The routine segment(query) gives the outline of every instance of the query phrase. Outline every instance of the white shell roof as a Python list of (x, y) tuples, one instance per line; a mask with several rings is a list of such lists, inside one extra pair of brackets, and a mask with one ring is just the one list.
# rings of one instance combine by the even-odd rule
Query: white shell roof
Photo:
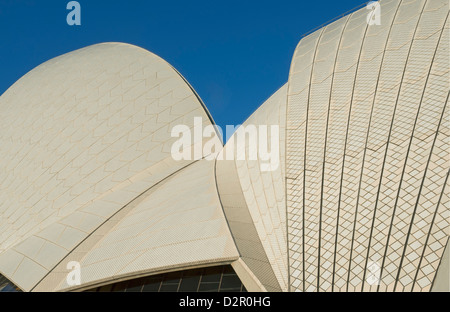
[[(270, 131), (272, 126), (277, 126), (279, 130), (279, 135), (276, 139), (278, 144), (279, 152), (275, 158), (279, 163), (275, 170), (264, 171), (260, 169), (265, 162), (260, 159), (252, 160), (248, 157), (250, 148), (249, 135), (245, 137), (246, 147), (245, 145), (246, 160), (241, 160), (238, 156), (238, 133), (234, 134), (227, 143), (218, 158), (227, 159), (227, 150), (231, 148), (234, 153), (234, 160), (217, 160), (217, 175), (219, 192), (227, 219), (243, 260), (260, 280), (268, 291), (288, 291), (288, 274), (287, 251), (285, 186), (285, 141), (286, 103), (287, 85), (284, 85), (259, 107), (242, 125), (242, 129), (248, 126), (255, 126), (258, 130), (258, 137), (267, 133), (269, 143), (276, 134)], [(267, 126), (267, 128), (258, 128), (260, 125)], [(256, 246), (260, 246), (261, 251), (256, 250)]]
[(162, 59), (144, 49), (121, 43), (107, 43), (87, 47), (50, 60), (26, 74), (0, 97), (0, 117), (3, 121), (0, 127), (0, 248), (0, 272), (26, 291), (30, 290), (68, 254), (102, 224), (139, 195), (192, 161), (173, 161), (170, 151), (175, 139), (170, 134), (172, 127), (178, 124), (193, 125), (194, 117), (202, 117), (204, 125), (210, 125), (212, 120), (199, 98), (178, 72)]
[(72, 287), (65, 282), (68, 271), (66, 265), (71, 261), (79, 261), (81, 268), (82, 288), (116, 280), (180, 269), (222, 263), (229, 263), (238, 259), (239, 255), (223, 214), (216, 187), (213, 161), (200, 160), (178, 171), (153, 187), (130, 203), (90, 235), (83, 243), (78, 246), (36, 287), (35, 291), (45, 290), (60, 291)]
[[(381, 0), (380, 5), (381, 25), (369, 25), (366, 20), (369, 12), (365, 7), (326, 26), (302, 39), (296, 49), (292, 61), (288, 86), (287, 123), (286, 178), (290, 280), (291, 291), (429, 291), (449, 237), (449, 203), (448, 199), (449, 143), (448, 103), (449, 91), (449, 2), (439, 0)], [(381, 280), (380, 284), (375, 283), (378, 275)]]

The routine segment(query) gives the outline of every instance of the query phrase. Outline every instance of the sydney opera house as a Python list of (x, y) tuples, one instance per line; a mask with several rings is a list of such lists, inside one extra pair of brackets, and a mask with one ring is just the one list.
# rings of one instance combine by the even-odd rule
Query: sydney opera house
[[(448, 0), (380, 0), (381, 23), (371, 23), (365, 6), (301, 38), (293, 56), (288, 81), (252, 114), (243, 125), (278, 125), (279, 165), (275, 170), (261, 171), (260, 160), (219, 160), (219, 156), (176, 160), (170, 153), (175, 140), (170, 131), (179, 124), (194, 128), (194, 118), (202, 117), (203, 126), (214, 126), (213, 118), (193, 88), (170, 64), (145, 49), (122, 43), (103, 43), (76, 50), (43, 63), (19, 79), (0, 98), (0, 291), (50, 292), (59, 291), (267, 291), (272, 292), (449, 291), (449, 184), (450, 152), (449, 140), (450, 44)], [(230, 148), (216, 135), (214, 141), (221, 147), (220, 156)], [(193, 140), (192, 148), (206, 142)]]

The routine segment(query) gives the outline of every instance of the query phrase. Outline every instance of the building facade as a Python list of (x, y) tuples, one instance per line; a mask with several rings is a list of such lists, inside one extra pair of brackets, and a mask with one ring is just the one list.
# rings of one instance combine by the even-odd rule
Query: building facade
[[(251, 153), (252, 140), (246, 136), (245, 151), (233, 150), (230, 141), (223, 146), (218, 132), (207, 142), (193, 138), (190, 148), (205, 150), (206, 143), (224, 147), (220, 152), (175, 161), (171, 150), (178, 139), (171, 134), (176, 124), (195, 129), (195, 118), (201, 118), (203, 127), (215, 128), (213, 119), (195, 91), (173, 67), (158, 56), (138, 47), (121, 43), (101, 43), (51, 59), (26, 74), (0, 97), (0, 290), (53, 291), (449, 291), (449, 108), (449, 0), (380, 0), (381, 23), (371, 23), (365, 7), (339, 19), (302, 38), (294, 52), (288, 82), (256, 110), (242, 126), (276, 125), (280, 131), (269, 135), (279, 143), (279, 165), (271, 170), (262, 170), (262, 159), (226, 159), (225, 154)], [(77, 267), (81, 277), (77, 284), (69, 278)]]

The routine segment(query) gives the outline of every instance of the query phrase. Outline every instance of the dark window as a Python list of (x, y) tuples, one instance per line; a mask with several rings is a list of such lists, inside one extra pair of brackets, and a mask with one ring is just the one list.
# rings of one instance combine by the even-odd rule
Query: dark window
[(143, 287), (142, 291), (145, 292), (157, 292), (161, 289), (160, 288), (162, 280), (162, 276), (156, 276), (154, 277), (148, 277), (143, 280)]
[(199, 283), (200, 279), (200, 275), (196, 275), (198, 276), (187, 276), (183, 277), (180, 286), (179, 291), (182, 292), (197, 292), (198, 290)]
[(0, 274), (0, 292), (21, 292), (22, 290), (11, 282), (7, 278)]
[(129, 292), (141, 292), (142, 290), (143, 285), (140, 281), (136, 279), (137, 280), (132, 280), (127, 284), (127, 288), (126, 291)]
[(218, 292), (220, 283), (201, 283), (199, 287), (199, 292)]
[(122, 292), (126, 291), (126, 289), (128, 282), (126, 281), (124, 282), (115, 283), (112, 288), (112, 291), (117, 292)]
[(111, 292), (113, 287), (112, 286), (114, 285), (105, 285), (107, 286), (103, 286), (98, 289), (99, 292)]
[(215, 267), (211, 268), (206, 268), (204, 274), (203, 273), (201, 282), (204, 283), (211, 283), (209, 282), (219, 283), (222, 275), (222, 267)]
[(161, 287), (159, 291), (162, 292), (177, 292), (178, 290), (178, 284), (166, 284), (164, 285), (165, 284), (161, 285)]
[(235, 275), (229, 275), (225, 276), (225, 274), (222, 279), (220, 291), (232, 291), (236, 289), (240, 289), (241, 283), (241, 282), (237, 276)]

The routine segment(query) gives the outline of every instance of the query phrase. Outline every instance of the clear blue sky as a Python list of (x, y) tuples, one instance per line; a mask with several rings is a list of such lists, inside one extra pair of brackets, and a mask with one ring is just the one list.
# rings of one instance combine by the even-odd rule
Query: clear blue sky
[(223, 127), (227, 124), (237, 125), (241, 123), (271, 95), (287, 81), (291, 59), (295, 48), (302, 35), (325, 22), (365, 2), (361, 0), (323, 1), (279, 0), (239, 0), (215, 0), (157, 1), (79, 0), (81, 7), (81, 26), (68, 26), (66, 22), (68, 0), (49, 1), (43, 0), (0, 0), (0, 94), (31, 69), (56, 56), (96, 43), (113, 41), (134, 44), (153, 52), (168, 61), (188, 80), (203, 100), (218, 125)]

